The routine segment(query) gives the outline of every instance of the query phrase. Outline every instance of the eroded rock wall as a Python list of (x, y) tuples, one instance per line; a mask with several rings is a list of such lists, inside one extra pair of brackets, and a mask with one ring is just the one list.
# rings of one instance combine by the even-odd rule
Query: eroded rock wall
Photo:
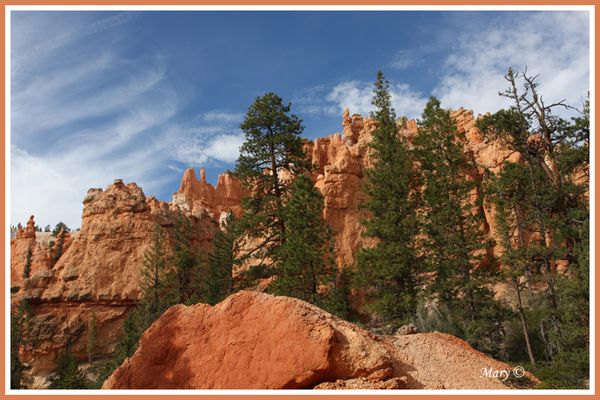
[[(35, 378), (34, 387), (40, 387), (46, 384), (45, 378), (54, 370), (57, 355), (70, 340), (72, 350), (80, 361), (87, 360), (88, 325), (93, 313), (96, 318), (96, 334), (95, 359), (101, 359), (111, 356), (117, 343), (122, 324), (129, 310), (140, 298), (140, 271), (144, 253), (151, 242), (156, 223), (160, 225), (167, 236), (178, 218), (189, 218), (195, 235), (191, 246), (198, 251), (208, 251), (218, 224), (207, 214), (195, 215), (181, 213), (178, 208), (145, 196), (141, 188), (134, 183), (126, 184), (118, 180), (105, 189), (90, 189), (85, 198), (81, 230), (75, 238), (64, 239), (63, 254), (54, 262), (46, 244), (36, 242), (35, 235), (28, 228), (18, 234), (11, 244), (11, 283), (15, 288), (12, 299), (13, 304), (25, 298), (32, 308), (31, 335), (37, 342), (23, 349), (23, 359), (30, 367), (28, 374)], [(23, 272), (26, 252), (29, 247), (34, 248), (31, 276), (23, 280)]]

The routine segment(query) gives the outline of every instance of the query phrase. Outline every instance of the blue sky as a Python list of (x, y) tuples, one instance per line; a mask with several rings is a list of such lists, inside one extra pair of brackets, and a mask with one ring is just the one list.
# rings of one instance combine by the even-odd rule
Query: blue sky
[(390, 81), (396, 114), (418, 117), (429, 95), (438, 96), (446, 108), (472, 108), (477, 113), (493, 111), (507, 105), (496, 93), (506, 87), (502, 76), (509, 65), (520, 69), (526, 64), (532, 72), (540, 73), (543, 93), (550, 99), (565, 99), (579, 107), (589, 87), (589, 25), (587, 12), (373, 12), (218, 12), (194, 11), (98, 12), (18, 11), (11, 14), (11, 224), (23, 222), (33, 213), (41, 226), (62, 220), (71, 226), (79, 226), (84, 195), (89, 187), (105, 187), (116, 178), (137, 182), (147, 194), (169, 201), (186, 167), (206, 167), (208, 180), (214, 182), (218, 174), (233, 166), (243, 136), (238, 127), (244, 113), (255, 97), (271, 90), (279, 94), (304, 121), (306, 138), (314, 138), (340, 131), (342, 109), (365, 114), (369, 112), (372, 85), (377, 69), (382, 69)]

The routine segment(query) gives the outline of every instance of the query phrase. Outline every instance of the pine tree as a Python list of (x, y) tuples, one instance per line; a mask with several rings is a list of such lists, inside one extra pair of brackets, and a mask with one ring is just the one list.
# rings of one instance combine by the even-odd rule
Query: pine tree
[(412, 160), (406, 140), (398, 134), (395, 112), (392, 107), (388, 84), (380, 70), (377, 75), (372, 103), (375, 107), (375, 112), (372, 116), (378, 123), (369, 147), (374, 166), (365, 171), (366, 183), (364, 190), (368, 199), (364, 205), (370, 216), (365, 222), (366, 236), (377, 239), (378, 243), (374, 248), (360, 250), (358, 262), (358, 282), (369, 287), (371, 309), (385, 321), (398, 324), (408, 321), (415, 312), (419, 270), (415, 248), (415, 240), (418, 230), (415, 208), (416, 204), (415, 184), (416, 178)]
[(138, 305), (130, 310), (123, 324), (121, 334), (118, 341), (115, 352), (110, 360), (104, 364), (100, 370), (95, 383), (95, 387), (101, 387), (103, 383), (112, 373), (115, 369), (122, 365), (126, 358), (130, 357), (134, 354), (138, 347), (140, 339), (144, 331), (148, 328), (151, 323), (146, 315), (146, 310)]
[(249, 236), (258, 240), (259, 244), (244, 255), (259, 260), (260, 264), (271, 266), (273, 262), (272, 258), (276, 249), (286, 241), (286, 230), (284, 212), (285, 201), (289, 194), (290, 178), (303, 170), (306, 166), (305, 156), (300, 135), (303, 130), (302, 121), (295, 115), (290, 112), (291, 104), (285, 105), (280, 97), (273, 93), (268, 93), (261, 97), (258, 97), (248, 110), (240, 127), (245, 134), (245, 141), (240, 149), (240, 155), (236, 163), (235, 174), (247, 191), (252, 194), (242, 199), (244, 214), (240, 222)]
[(53, 375), (50, 379), (50, 389), (87, 389), (91, 383), (86, 378), (82, 371), (79, 369), (77, 360), (73, 354), (69, 345), (58, 355), (56, 368)]
[(144, 254), (143, 262), (141, 272), (141, 280), (140, 285), (143, 295), (141, 305), (145, 311), (145, 317), (150, 322), (156, 320), (168, 306), (173, 305), (173, 290), (167, 286), (167, 279), (168, 267), (162, 230), (159, 224), (155, 224), (153, 239), (149, 247)]
[[(555, 108), (571, 108), (562, 101), (547, 105), (539, 92), (538, 77), (509, 70), (505, 77), (510, 87), (500, 95), (513, 100), (510, 108), (485, 117), (478, 121), (478, 125), (488, 139), (497, 140), (523, 157), (522, 166), (506, 165), (496, 183), (495, 200), (498, 207), (505, 206), (506, 231), (505, 247), (510, 246), (503, 261), (511, 271), (517, 269), (514, 286), (521, 282), (531, 297), (536, 299), (535, 311), (543, 316), (539, 324), (539, 335), (544, 342), (545, 370), (554, 370), (553, 374), (565, 377), (557, 385), (570, 387), (584, 381), (587, 372), (581, 354), (587, 351), (587, 311), (588, 297), (575, 294), (571, 284), (582, 285), (584, 294), (588, 283), (578, 272), (587, 269), (578, 261), (584, 251), (581, 246), (589, 248), (588, 239), (580, 234), (587, 231), (589, 222), (587, 215), (588, 206), (589, 154), (589, 102), (585, 103), (580, 116), (568, 122), (556, 115)], [(533, 280), (541, 280), (546, 286), (543, 296), (532, 296), (529, 283)], [(556, 271), (555, 264), (560, 259), (568, 261), (567, 278)], [(577, 315), (573, 314), (572, 303), (582, 307)], [(527, 310), (519, 311), (522, 320)], [(518, 191), (514, 190), (515, 182), (519, 184)], [(516, 230), (515, 239), (510, 235)], [(530, 356), (533, 364), (532, 350)]]
[(305, 175), (299, 175), (293, 183), (291, 196), (285, 207), (284, 214), (286, 226), (286, 241), (278, 250), (275, 256), (277, 261), (276, 268), (277, 279), (270, 285), (269, 290), (276, 294), (294, 297), (322, 306), (325, 297), (320, 290), (320, 286), (332, 283), (335, 272), (335, 266), (331, 259), (331, 251), (330, 247), (332, 240), (331, 232), (323, 217), (323, 197), (313, 184), (311, 178)]
[(23, 372), (23, 365), (20, 358), (19, 354), (19, 350), (22, 340), (22, 334), (19, 328), (19, 319), (14, 313), (11, 317), (11, 389), (19, 389), (21, 388)]
[(485, 342), (494, 342), (501, 334), (501, 313), (493, 298), (493, 293), (486, 287), (491, 278), (489, 269), (478, 266), (487, 243), (483, 230), (484, 220), (481, 213), (471, 199), (478, 194), (478, 182), (467, 175), (475, 167), (464, 151), (465, 137), (458, 131), (449, 111), (443, 109), (437, 99), (431, 98), (427, 104), (419, 124), (419, 132), (413, 141), (415, 154), (422, 172), (422, 203), (419, 213), (423, 234), (421, 242), (425, 265), (435, 276), (428, 289), (437, 296), (438, 301), (448, 308), (457, 322), (462, 326), (462, 336), (474, 345), (481, 348)]
[(193, 304), (199, 300), (199, 289), (196, 284), (200, 278), (199, 273), (199, 263), (194, 253), (193, 253), (190, 239), (192, 234), (192, 228), (189, 220), (184, 217), (179, 217), (176, 222), (174, 229), (171, 263), (173, 269), (169, 273), (167, 280), (171, 285), (175, 286), (175, 298), (172, 303)]
[(354, 311), (351, 304), (351, 284), (354, 278), (354, 273), (349, 267), (345, 266), (340, 268), (335, 275), (335, 279), (321, 300), (320, 307), (329, 312), (345, 320), (352, 320)]
[(230, 211), (225, 220), (221, 229), (216, 234), (213, 239), (213, 248), (209, 256), (209, 269), (207, 273), (207, 303), (215, 305), (234, 291), (233, 270), (238, 263), (237, 255), (239, 254), (240, 238), (240, 228), (234, 214)]
[(532, 365), (536, 366), (536, 357), (533, 350), (530, 325), (526, 311), (527, 305), (524, 299), (524, 294), (527, 293), (530, 299), (534, 296), (531, 289), (532, 281), (532, 275), (536, 270), (534, 263), (536, 259), (531, 257), (532, 252), (526, 240), (527, 231), (532, 231), (534, 222), (527, 166), (505, 162), (500, 175), (489, 179), (489, 197), (495, 208), (496, 232), (502, 239), (503, 254), (501, 258), (502, 267), (502, 276), (511, 283), (515, 296), (515, 301), (528, 356)]
[(69, 232), (70, 230), (66, 224), (62, 222), (59, 222), (52, 231), (51, 236), (55, 236), (56, 237), (63, 229), (65, 232)]
[(31, 271), (31, 267), (32, 249), (28, 248), (26, 255), (26, 260), (23, 272), (23, 278), (26, 279), (30, 277)]

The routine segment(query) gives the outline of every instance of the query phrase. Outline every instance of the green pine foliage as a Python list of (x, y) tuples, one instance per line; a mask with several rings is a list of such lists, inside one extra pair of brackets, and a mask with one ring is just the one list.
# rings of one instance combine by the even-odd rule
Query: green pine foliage
[(488, 245), (483, 229), (484, 221), (481, 211), (473, 204), (472, 197), (479, 194), (477, 181), (471, 178), (467, 172), (476, 168), (464, 151), (466, 138), (458, 131), (449, 111), (442, 108), (438, 99), (432, 97), (426, 106), (419, 124), (419, 131), (413, 142), (415, 155), (421, 171), (422, 187), (422, 203), (418, 213), (423, 234), (420, 243), (424, 265), (435, 276), (427, 288), (449, 311), (461, 330), (460, 335), (476, 347), (486, 350), (486, 345), (502, 340), (502, 308), (494, 301), (493, 294), (488, 287), (492, 277), (490, 267), (480, 267), (483, 253)]
[(209, 256), (206, 289), (206, 301), (210, 304), (216, 304), (231, 294), (234, 290), (233, 270), (238, 263), (238, 258), (241, 236), (241, 232), (239, 224), (234, 214), (229, 212), (223, 224), (222, 229), (216, 233), (213, 239), (213, 248)]
[(168, 276), (169, 272), (166, 253), (166, 249), (162, 229), (159, 224), (156, 224), (153, 235), (153, 239), (149, 247), (144, 254), (143, 262), (141, 272), (141, 278), (140, 287), (143, 294), (140, 306), (144, 309), (146, 318), (148, 322), (156, 320), (169, 306), (173, 304), (174, 292), (168, 284), (169, 281)]
[(201, 264), (194, 253), (191, 244), (191, 237), (193, 233), (191, 224), (188, 218), (180, 216), (176, 221), (173, 233), (172, 254), (169, 260), (169, 270), (165, 287), (169, 291), (173, 293), (174, 297), (171, 302), (175, 304), (179, 303), (184, 304), (195, 304), (201, 297), (199, 283), (202, 278)]
[(118, 341), (115, 352), (110, 360), (104, 363), (100, 368), (95, 384), (95, 388), (100, 388), (105, 380), (111, 375), (113, 371), (121, 365), (126, 359), (134, 354), (139, 345), (139, 341), (143, 333), (150, 325), (154, 321), (150, 321), (147, 315), (147, 310), (138, 305), (130, 310), (123, 324), (121, 334)]
[(78, 366), (78, 362), (71, 350), (69, 345), (59, 354), (57, 361), (57, 365), (53, 375), (50, 379), (50, 389), (86, 389), (90, 388), (90, 383)]
[(330, 230), (323, 217), (323, 198), (319, 191), (314, 186), (310, 177), (305, 175), (299, 175), (294, 182), (291, 189), (291, 196), (285, 207), (284, 214), (286, 229), (286, 240), (278, 250), (275, 256), (277, 261), (276, 268), (277, 279), (269, 286), (269, 291), (275, 294), (294, 297), (323, 307), (327, 284), (331, 284), (335, 275), (335, 265), (331, 259), (331, 247), (332, 239)]
[[(547, 104), (539, 92), (537, 77), (509, 70), (505, 77), (510, 86), (502, 95), (512, 100), (512, 107), (479, 119), (478, 125), (488, 139), (498, 140), (523, 156), (525, 162), (518, 164), (506, 163), (498, 176), (489, 180), (489, 195), (497, 210), (496, 224), (506, 250), (502, 260), (507, 278), (513, 284), (523, 339), (534, 373), (544, 380), (544, 387), (567, 388), (585, 387), (588, 378), (589, 348), (589, 291), (588, 186), (585, 182), (589, 177), (589, 99), (585, 103), (580, 116), (567, 121), (557, 116), (556, 109), (569, 107), (562, 102)], [(557, 272), (555, 264), (558, 260), (568, 261), (568, 268), (565, 273)], [(543, 284), (543, 291), (531, 289), (532, 283)]]
[(66, 224), (61, 221), (56, 225), (52, 231), (51, 236), (52, 236), (56, 237), (62, 229), (63, 230), (66, 232), (69, 232), (70, 230)]
[(356, 321), (356, 314), (351, 303), (351, 288), (355, 273), (350, 267), (345, 266), (338, 270), (334, 280), (321, 300), (320, 306), (325, 310), (343, 319), (350, 321)]
[(27, 338), (29, 337), (31, 327), (30, 324), (31, 309), (27, 300), (23, 299), (19, 303), (15, 312), (11, 313), (10, 336), (10, 357), (11, 379), (10, 385), (12, 389), (19, 389), (23, 388), (23, 374), (26, 369), (20, 358), (20, 349), (28, 344)]
[(357, 281), (359, 286), (366, 286), (371, 308), (384, 322), (398, 325), (411, 319), (415, 312), (417, 287), (419, 283), (420, 266), (415, 249), (415, 241), (418, 231), (416, 211), (417, 197), (415, 190), (416, 176), (411, 155), (406, 140), (398, 135), (395, 113), (391, 105), (389, 86), (382, 73), (378, 72), (375, 84), (374, 97), (372, 103), (375, 107), (374, 117), (378, 124), (370, 144), (373, 167), (365, 171), (366, 181), (364, 190), (368, 199), (364, 205), (370, 216), (365, 222), (367, 236), (378, 240), (377, 246), (369, 249), (362, 249), (359, 255)]
[(32, 249), (28, 248), (26, 255), (26, 259), (24, 268), (23, 273), (23, 278), (27, 280), (30, 276), (31, 272), (31, 267)]
[(260, 243), (254, 248), (249, 250), (243, 257), (252, 257), (268, 267), (272, 267), (275, 250), (286, 241), (286, 228), (284, 212), (285, 203), (289, 195), (291, 184), (287, 177), (295, 176), (307, 167), (300, 134), (304, 131), (301, 119), (291, 113), (291, 104), (286, 105), (280, 97), (273, 93), (268, 93), (263, 96), (256, 98), (255, 102), (250, 106), (240, 127), (245, 134), (245, 140), (240, 149), (240, 155), (236, 163), (234, 172), (244, 188), (251, 194), (242, 200), (244, 212), (240, 222), (247, 235), (256, 239)]

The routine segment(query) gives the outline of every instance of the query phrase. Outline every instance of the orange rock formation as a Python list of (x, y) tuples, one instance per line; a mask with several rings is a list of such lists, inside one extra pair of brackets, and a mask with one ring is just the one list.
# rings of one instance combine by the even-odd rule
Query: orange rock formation
[[(139, 274), (144, 252), (152, 240), (155, 224), (159, 223), (167, 234), (181, 213), (166, 204), (145, 196), (141, 188), (134, 183), (125, 184), (119, 179), (105, 189), (90, 189), (85, 197), (81, 231), (73, 240), (63, 232), (58, 235), (65, 235), (62, 254), (55, 263), (51, 262), (46, 244), (36, 242), (35, 232), (30, 230), (29, 225), (33, 225), (33, 218), (25, 230), (11, 242), (11, 281), (13, 288), (13, 302), (27, 298), (33, 310), (32, 325), (32, 334), (39, 342), (34, 346), (24, 350), (24, 360), (31, 367), (28, 373), (36, 378), (32, 386), (41, 387), (46, 383), (45, 378), (53, 371), (58, 353), (70, 339), (72, 350), (81, 361), (87, 359), (86, 351), (88, 322), (94, 312), (97, 322), (97, 333), (96, 358), (101, 359), (113, 354), (127, 310), (140, 299)], [(208, 215), (190, 216), (192, 224), (203, 228), (192, 230), (200, 235), (193, 238), (193, 247), (208, 250), (217, 225)], [(31, 276), (26, 279), (22, 278), (27, 248), (33, 248)]]
[(472, 349), (466, 342), (448, 335), (436, 333), (385, 337), (376, 336), (303, 301), (286, 297), (278, 297), (256, 292), (241, 291), (233, 295), (214, 307), (204, 304), (189, 306), (178, 305), (170, 308), (144, 333), (137, 352), (125, 361), (104, 383), (103, 389), (290, 389), (306, 388), (327, 389), (339, 388), (436, 389), (505, 389), (510, 388), (497, 379), (481, 377), (481, 370), (486, 367), (504, 371), (511, 367)]
[(200, 174), (200, 181), (197, 180), (194, 170), (189, 167), (184, 173), (180, 186), (178, 191), (173, 194), (173, 199), (172, 204), (180, 208), (185, 211), (197, 216), (204, 213), (208, 213), (214, 218), (220, 218), (221, 214), (231, 211), (237, 214), (240, 214), (242, 192), (240, 184), (234, 177), (227, 173), (219, 175), (216, 188), (207, 183), (205, 169), (201, 167)]

